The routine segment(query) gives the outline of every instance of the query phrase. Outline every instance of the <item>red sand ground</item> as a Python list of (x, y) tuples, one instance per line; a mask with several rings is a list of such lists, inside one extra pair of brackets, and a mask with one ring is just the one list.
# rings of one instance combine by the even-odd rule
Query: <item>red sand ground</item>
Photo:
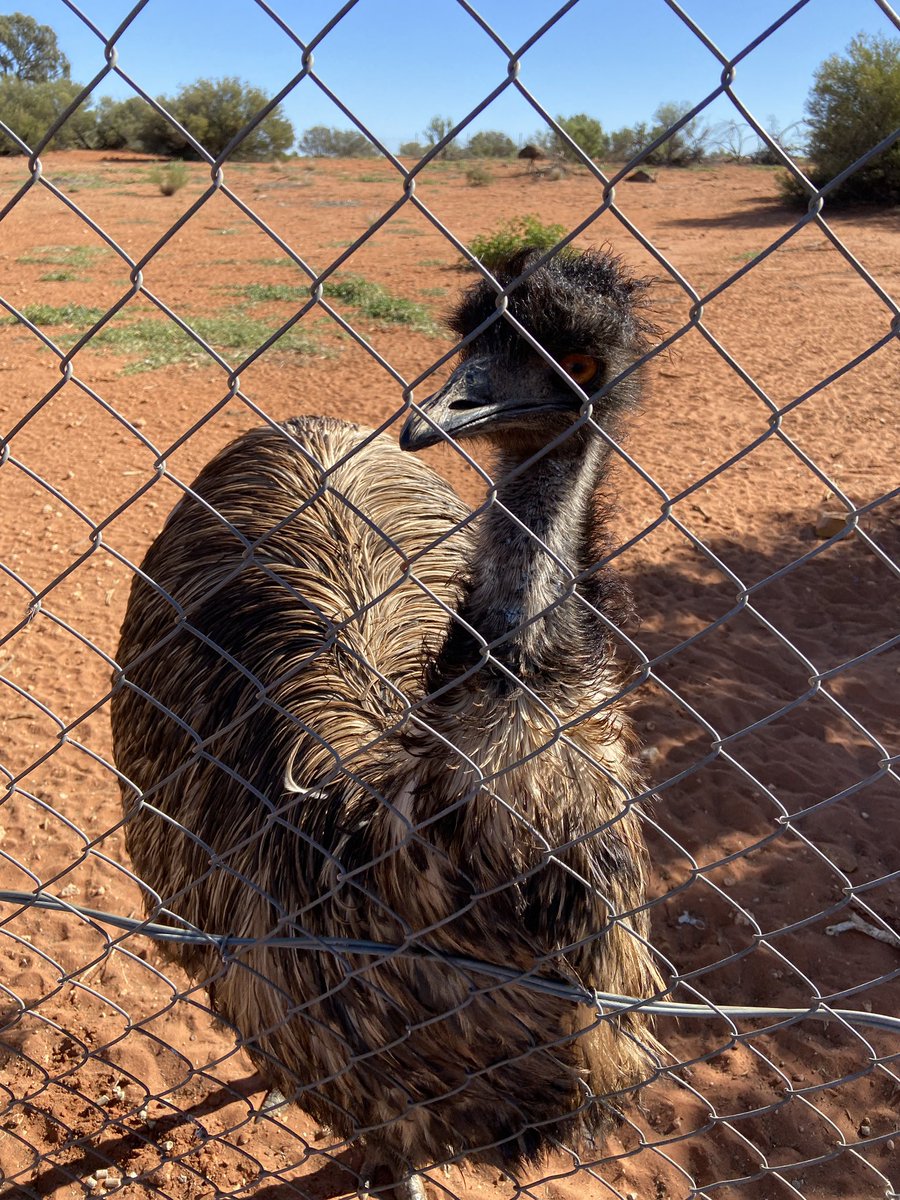
[[(897, 552), (897, 501), (878, 503), (896, 482), (897, 339), (786, 413), (775, 431), (759, 388), (781, 409), (888, 335), (891, 312), (819, 229), (809, 224), (703, 307), (703, 320), (653, 363), (646, 407), (633, 429), (613, 484), (620, 566), (634, 589), (643, 622), (630, 633), (648, 657), (673, 652), (637, 692), (637, 716), (660, 797), (653, 811), (653, 941), (701, 993), (719, 1002), (805, 1006), (813, 995), (853, 991), (844, 1006), (896, 1013), (898, 948), (855, 931), (829, 937), (826, 928), (850, 915), (841, 898), (894, 870), (900, 831), (896, 785), (882, 761), (897, 749), (897, 657), (865, 654), (886, 640), (895, 576), (883, 559)], [(0, 809), (0, 887), (31, 891), (39, 882), (75, 903), (129, 915), (140, 908), (124, 852), (104, 699), (131, 573), (179, 493), (153, 466), (157, 449), (185, 481), (226, 441), (259, 421), (216, 365), (200, 360), (129, 374), (134, 357), (87, 345), (72, 365), (97, 398), (60, 379), (57, 357), (24, 328), (0, 328), (0, 430), (16, 428), (0, 478), (0, 763), (17, 785)], [(337, 1197), (352, 1191), (359, 1152), (338, 1147), (299, 1110), (251, 1129), (260, 1080), (187, 983), (146, 941), (132, 937), (108, 955), (104, 935), (79, 919), (2, 906), (0, 970), (10, 1022), (0, 1063), (0, 1160), (8, 1196), (80, 1196), (99, 1167), (125, 1196)], [(693, 1197), (760, 1200), (785, 1196), (879, 1198), (898, 1173), (895, 1076), (872, 1060), (898, 1049), (885, 1034), (806, 1022), (734, 1043), (726, 1021), (665, 1022), (659, 1030), (680, 1070), (645, 1091), (590, 1173), (558, 1156), (525, 1194), (543, 1200)], [(658, 319), (672, 330), (689, 321), (693, 302), (628, 231), (628, 221), (704, 296), (795, 225), (767, 169), (719, 168), (661, 174), (656, 185), (620, 185), (616, 197), (624, 220), (605, 210), (578, 240), (582, 245), (612, 244), (638, 272), (655, 274)], [(213, 195), (144, 267), (143, 284), (175, 312), (289, 318), (295, 302), (253, 304), (230, 287), (303, 282), (277, 246), (224, 194)], [(381, 163), (301, 163), (228, 169), (233, 192), (318, 271), (402, 198), (402, 186)], [(105, 309), (130, 293), (129, 270), (115, 254), (71, 252), (104, 244), (58, 197), (35, 187), (2, 220), (0, 294), (12, 305), (77, 303)], [(381, 424), (401, 409), (401, 387), (388, 371), (315, 310), (302, 322), (319, 340), (313, 356), (270, 351), (241, 374), (242, 395), (276, 419), (311, 410)], [(44, 174), (136, 259), (146, 254), (205, 190), (201, 168), (174, 198), (161, 197), (145, 163), (49, 154)], [(559, 182), (534, 182), (515, 164), (497, 165), (490, 186), (472, 189), (457, 164), (426, 171), (416, 196), (463, 241), (523, 212), (572, 228), (603, 204), (600, 188), (584, 173)], [(355, 252), (348, 268), (441, 314), (462, 282), (452, 246), (409, 202)], [(897, 214), (842, 213), (831, 227), (888, 293), (898, 288)], [(345, 313), (395, 371), (412, 380), (450, 346), (448, 339), (370, 321)], [(857, 533), (825, 546), (813, 530), (828, 491), (821, 471), (864, 511)], [(497, 1200), (516, 1190), (494, 1174), (453, 1168), (434, 1193)], [(470, 499), (479, 493), (471, 473), (449, 451), (431, 456)], [(885, 918), (897, 911), (897, 883), (878, 883), (860, 897)], [(0, 204), (28, 179), (22, 160), (0, 160)], [(849, 663), (815, 691), (809, 677)], [(26, 622), (28, 601), (41, 592), (40, 613)], [(661, 488), (674, 500), (663, 521)]]

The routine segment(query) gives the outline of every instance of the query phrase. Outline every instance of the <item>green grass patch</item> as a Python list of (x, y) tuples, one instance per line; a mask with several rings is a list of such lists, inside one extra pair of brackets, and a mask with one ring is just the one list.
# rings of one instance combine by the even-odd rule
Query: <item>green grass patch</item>
[[(126, 374), (144, 372), (183, 362), (212, 363), (207, 353), (174, 323), (168, 319), (145, 318), (129, 324), (105, 328), (91, 344), (137, 358), (124, 369)], [(270, 337), (276, 328), (270, 322), (241, 315), (186, 318), (193, 330), (226, 359), (245, 358)], [(273, 348), (276, 352), (306, 355), (322, 353), (314, 339), (304, 332), (290, 330), (280, 338)]]
[(66, 266), (76, 268), (86, 268), (99, 256), (110, 252), (107, 247), (54, 245), (36, 247), (29, 253), (18, 258), (17, 262), (21, 264), (33, 264)]
[[(24, 305), (21, 310), (24, 317), (33, 324), (41, 328), (46, 327), (61, 328), (62, 332), (54, 332), (53, 340), (59, 347), (70, 347), (93, 325), (103, 316), (106, 310), (77, 304), (69, 304), (58, 306), (46, 304)], [(21, 325), (17, 318), (11, 315), (0, 317), (0, 326), (14, 326)]]
[[(137, 359), (125, 368), (124, 373), (132, 374), (184, 362), (208, 363), (212, 361), (202, 347), (169, 319), (147, 317), (132, 322), (107, 325), (90, 341), (93, 347), (122, 354)], [(270, 321), (246, 316), (229, 314), (218, 316), (194, 316), (186, 319), (198, 335), (226, 359), (245, 358), (266, 341), (278, 327)], [(39, 327), (61, 326), (73, 331), (55, 339), (62, 344), (73, 344), (82, 332), (100, 319), (106, 310), (75, 304), (56, 306), (38, 304), (25, 306), (21, 311), (28, 320)], [(273, 347), (277, 352), (301, 355), (322, 354), (316, 338), (292, 328)], [(14, 325), (19, 323), (15, 317), (5, 316), (0, 319), (0, 325)]]
[(39, 280), (43, 282), (64, 282), (73, 281), (79, 278), (74, 272), (67, 270), (60, 270), (46, 273), (40, 276)]
[(396, 296), (383, 286), (356, 275), (347, 275), (339, 279), (328, 280), (324, 286), (324, 296), (339, 299), (357, 310), (362, 315), (372, 320), (388, 325), (404, 325), (417, 332), (436, 333), (437, 328), (429, 312), (424, 306), (405, 298)]
[(234, 289), (241, 296), (253, 303), (280, 302), (288, 301), (295, 304), (298, 308), (310, 298), (309, 288), (294, 285), (266, 283), (245, 285)]
[[(325, 282), (323, 290), (325, 298), (340, 300), (363, 316), (384, 326), (403, 325), (417, 332), (434, 333), (438, 330), (426, 306), (393, 294), (383, 286), (357, 275), (349, 274)], [(251, 303), (287, 302), (299, 308), (310, 299), (309, 286), (272, 283), (242, 285), (232, 290)]]
[[(38, 326), (69, 326), (85, 328), (95, 324), (104, 314), (106, 310), (77, 304), (69, 304), (58, 306), (46, 304), (25, 305), (21, 310), (26, 319)], [(10, 316), (3, 319), (4, 324), (17, 323), (16, 318)]]
[[(549, 250), (563, 238), (567, 231), (563, 225), (553, 224), (544, 224), (535, 216), (528, 214), (508, 220), (491, 233), (475, 237), (467, 248), (489, 270), (498, 266), (506, 259), (522, 249), (533, 248), (543, 251)], [(469, 263), (463, 262), (463, 269), (469, 269)], [(574, 253), (568, 247), (564, 253)]]
[(52, 176), (52, 182), (63, 191), (72, 193), (87, 189), (99, 189), (117, 186), (120, 181), (118, 177), (99, 173), (79, 173), (66, 173)]

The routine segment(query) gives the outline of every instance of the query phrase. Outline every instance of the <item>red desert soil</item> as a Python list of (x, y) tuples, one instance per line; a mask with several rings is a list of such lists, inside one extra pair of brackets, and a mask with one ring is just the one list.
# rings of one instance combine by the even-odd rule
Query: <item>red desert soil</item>
[[(869, 653), (888, 640), (898, 542), (896, 497), (898, 349), (888, 306), (823, 232), (779, 206), (773, 171), (733, 167), (660, 173), (656, 185), (620, 184), (612, 210), (588, 174), (538, 183), (514, 164), (492, 165), (493, 183), (473, 189), (458, 164), (437, 164), (418, 180), (414, 198), (463, 242), (525, 212), (570, 229), (599, 212), (577, 239), (583, 247), (611, 243), (636, 272), (654, 275), (657, 319), (668, 330), (690, 328), (650, 366), (647, 398), (610, 485), (619, 566), (634, 590), (641, 620), (627, 633), (656, 667), (635, 692), (635, 711), (659, 797), (647, 815), (654, 865), (653, 941), (684, 978), (678, 997), (805, 1008), (821, 995), (844, 1007), (897, 1013), (898, 947), (853, 930), (832, 937), (827, 927), (848, 918), (847, 888), (885, 919), (897, 910), (896, 855), (900, 831), (896, 781), (884, 765), (898, 745), (897, 656)], [(298, 311), (304, 278), (263, 224), (318, 272), (388, 214), (344, 268), (442, 315), (467, 276), (456, 270), (458, 254), (385, 164), (346, 161), (229, 167), (217, 193), (199, 166), (175, 197), (161, 197), (146, 163), (48, 154), (42, 175), (62, 193), (35, 185), (7, 210), (0, 227), (0, 297), (41, 323), (38, 305), (102, 311), (125, 302), (103, 337), (78, 349), (68, 370), (34, 332), (13, 323), (0, 328), (0, 431), (13, 431), (0, 467), (0, 767), (14, 785), (0, 805), (0, 887), (48, 892), (109, 913), (139, 914), (140, 902), (124, 849), (105, 698), (132, 571), (187, 481), (223, 443), (261, 420), (317, 411), (379, 426), (401, 413), (403, 389), (451, 347), (447, 336), (368, 318), (342, 299), (330, 301), (372, 347), (354, 343), (321, 307), (303, 316), (292, 347), (271, 347), (235, 379), (203, 354), (172, 362), (172, 344), (120, 332), (159, 313), (134, 287), (128, 266), (78, 214), (80, 209), (140, 266), (143, 287), (170, 310), (196, 321), (232, 368), (249, 353), (230, 346), (241, 323), (265, 337)], [(4, 903), (0, 963), (8, 1022), (0, 1064), (0, 1159), (7, 1197), (100, 1195), (117, 1181), (121, 1196), (323, 1198), (352, 1194), (360, 1157), (296, 1109), (252, 1127), (261, 1081), (190, 985), (144, 938), (127, 937), (109, 954), (106, 926)], [(804, 1021), (736, 1041), (728, 1020), (660, 1021), (659, 1032), (672, 1056), (673, 1075), (646, 1088), (587, 1170), (560, 1152), (524, 1194), (492, 1171), (436, 1173), (435, 1194), (483, 1200), (696, 1196), (766, 1200), (789, 1196), (880, 1200), (898, 1172), (896, 1082), (887, 1059), (897, 1042), (876, 1030)], [(854, 212), (829, 217), (831, 229), (888, 294), (900, 283), (896, 213)], [(830, 480), (860, 513), (857, 531), (826, 544), (815, 531)], [(431, 456), (471, 501), (479, 496), (476, 474), (448, 450)], [(42, 331), (68, 348), (99, 316), (79, 309)], [(0, 206), (12, 201), (29, 177), (23, 160), (0, 160)], [(779, 249), (720, 291), (755, 255), (789, 232)], [(686, 282), (667, 272), (631, 231), (638, 231)]]

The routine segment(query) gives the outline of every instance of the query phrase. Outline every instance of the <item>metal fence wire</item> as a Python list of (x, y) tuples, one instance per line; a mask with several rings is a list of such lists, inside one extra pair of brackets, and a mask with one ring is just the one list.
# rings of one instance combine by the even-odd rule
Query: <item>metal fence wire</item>
[[(609, 221), (617, 243), (653, 260), (657, 288), (687, 310), (642, 356), (649, 378), (678, 376), (680, 350), (695, 338), (718, 370), (715, 385), (749, 398), (760, 424), (679, 491), (672, 491), (597, 415), (618, 384), (569, 389), (581, 411), (519, 474), (526, 490), (549, 453), (578, 436), (609, 449), (616, 490), (642, 488), (646, 518), (619, 531), (602, 564), (567, 562), (546, 527), (531, 528), (477, 443), (453, 444), (441, 462), (478, 483), (473, 517), (416, 474), (407, 501), (434, 500), (434, 523), (410, 542), (378, 507), (361, 508), (353, 461), (372, 454), (371, 438), (329, 463), (299, 426), (285, 431), (275, 356), (288, 339), (323, 321), (390, 387), (381, 425), (391, 436), (450, 368), (458, 345), (411, 377), (327, 288), (400, 214), (439, 234), (498, 294), (477, 330), (518, 330), (543, 366), (555, 356), (515, 318), (516, 290), (481, 267), (423, 186), (443, 149), (505, 92), (516, 92), (546, 127), (567, 138), (519, 68), (575, 5), (571, 0), (516, 48), (464, 0), (458, 7), (507, 62), (483, 100), (411, 169), (397, 159), (317, 71), (316, 55), (357, 5), (345, 3), (309, 42), (264, 0), (255, 7), (296, 50), (298, 71), (217, 159), (191, 137), (209, 185), (143, 254), (97, 210), (92, 193), (46, 165), (45, 147), (78, 106), (115, 75), (172, 121), (131, 75), (117, 44), (142, 22), (143, 0), (110, 32), (66, 0), (63, 6), (97, 37), (98, 73), (36, 146), (0, 122), (23, 152), (0, 214), (6, 228), (31, 221), (35, 248), (47, 242), (41, 214), (58, 213), (127, 271), (128, 285), (68, 344), (29, 307), (41, 297), (12, 284), (4, 293), (3, 580), (0, 656), (0, 885), (0, 1159), (3, 1196), (324, 1197), (360, 1193), (442, 1197), (740, 1198), (898, 1196), (897, 937), (887, 918), (896, 905), (897, 779), (888, 635), (869, 586), (896, 578), (889, 517), (898, 492), (855, 485), (792, 419), (831, 401), (836, 386), (896, 349), (899, 315), (880, 265), (827, 210), (834, 181), (818, 191), (740, 99), (741, 67), (806, 5), (795, 3), (732, 58), (673, 0), (661, 5), (719, 64), (720, 84), (679, 121), (677, 129), (723, 98), (808, 190), (809, 208), (711, 285), (693, 282), (640, 227), (622, 182), (655, 146), (611, 175), (578, 152), (593, 189), (591, 207), (547, 258)], [(319, 270), (230, 158), (241, 142), (293, 88), (318, 88), (378, 151), (395, 196)], [(805, 238), (814, 238), (868, 315), (859, 351), (784, 401), (739, 359), (709, 313)], [(228, 353), (191, 312), (177, 311), (152, 279), (185, 231), (225, 211), (285, 265), (303, 296), (251, 352)], [(710, 491), (766, 486), (758, 455), (772, 451), (830, 499), (837, 518), (803, 549), (769, 539), (740, 558), (741, 507), (730, 543), (703, 530)], [(383, 545), (393, 571), (337, 617), (279, 556), (279, 533), (327, 501), (337, 525)], [(446, 551), (459, 564), (496, 514), (535, 570), (561, 582), (539, 611), (484, 631), (435, 565)], [(112, 375), (91, 353), (130, 306), (178, 328), (206, 361), (182, 396), (147, 385), (148, 374)], [(249, 500), (246, 524), (221, 515), (220, 496), (191, 481), (211, 450), (251, 426), (262, 430), (242, 465), (252, 495), (255, 453), (278, 453), (309, 493), (281, 514)], [(572, 609), (592, 626), (595, 650), (623, 664), (564, 712), (514, 652), (531, 627), (559, 632)], [(270, 605), (266, 636), (278, 639), (278, 607), (305, 613), (304, 667), (260, 678), (244, 652), (265, 619), (221, 605), (221, 628), (195, 616), (250, 565)], [(192, 599), (170, 582), (175, 551), (138, 565), (176, 500), (214, 546)], [(696, 605), (666, 612), (674, 574), (634, 568), (661, 538), (691, 557)], [(583, 778), (615, 800), (603, 821), (542, 823), (542, 812), (565, 809)], [(639, 609), (660, 608), (646, 630), (618, 621), (608, 603), (610, 563), (632, 579)], [(863, 623), (823, 648), (834, 613), (815, 591), (825, 573), (848, 594)], [(366, 657), (361, 629), (380, 620), (414, 664), (392, 672)], [(455, 887), (495, 853), (509, 873), (493, 887), (440, 895), (444, 859), (454, 856)], [(361, 727), (328, 672), (338, 656), (346, 678), (362, 679), (381, 726)], [(145, 579), (134, 659), (117, 662), (118, 628), (133, 579)], [(449, 633), (459, 664), (420, 686), (421, 647)], [(129, 697), (119, 724), (135, 744), (114, 763), (107, 722), (113, 692)], [(428, 811), (396, 759), (400, 739), (432, 783)], [(506, 728), (478, 740), (513, 700), (524, 714), (518, 753)], [(618, 714), (632, 705), (645, 748), (625, 749)], [(280, 787), (260, 793), (253, 756), (276, 765)], [(97, 457), (93, 421), (114, 432), (115, 459)], [(85, 501), (85, 481), (107, 474), (107, 508)], [(35, 360), (48, 386), (18, 385), (17, 364)], [(267, 742), (275, 715), (296, 730), (291, 746)], [(393, 452), (378, 469), (396, 477), (420, 460)], [(293, 412), (322, 410), (300, 379)], [(155, 756), (160, 764), (143, 787), (127, 774)], [(766, 276), (773, 310), (786, 302), (776, 269)], [(647, 883), (617, 884), (640, 873), (642, 841), (652, 856)], [(220, 706), (209, 731), (193, 695)], [(332, 367), (352, 405), (355, 371)], [(378, 814), (389, 814), (393, 840), (377, 841)], [(549, 778), (559, 794), (522, 798)], [(214, 797), (198, 817), (191, 787)], [(833, 448), (865, 427), (833, 429)], [(762, 664), (754, 685), (741, 678), (746, 662)], [(889, 420), (871, 444), (895, 435)]]

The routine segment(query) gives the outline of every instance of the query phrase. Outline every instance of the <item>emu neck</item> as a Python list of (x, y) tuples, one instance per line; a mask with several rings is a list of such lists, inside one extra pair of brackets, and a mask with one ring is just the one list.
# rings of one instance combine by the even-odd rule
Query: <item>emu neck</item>
[[(509, 452), (501, 454), (494, 476), (500, 480), (496, 501), (482, 517), (469, 585), (458, 614), (491, 645), (491, 656), (529, 686), (540, 688), (552, 679), (558, 686), (581, 678), (598, 653), (602, 639), (594, 616), (578, 595), (572, 595), (572, 579), (590, 566), (595, 559), (594, 496), (605, 467), (607, 449), (598, 437), (576, 436), (522, 471), (515, 471), (522, 461)], [(445, 646), (437, 673), (446, 681), (484, 658), (480, 644), (456, 623)], [(493, 668), (495, 675), (506, 678), (505, 673)]]

